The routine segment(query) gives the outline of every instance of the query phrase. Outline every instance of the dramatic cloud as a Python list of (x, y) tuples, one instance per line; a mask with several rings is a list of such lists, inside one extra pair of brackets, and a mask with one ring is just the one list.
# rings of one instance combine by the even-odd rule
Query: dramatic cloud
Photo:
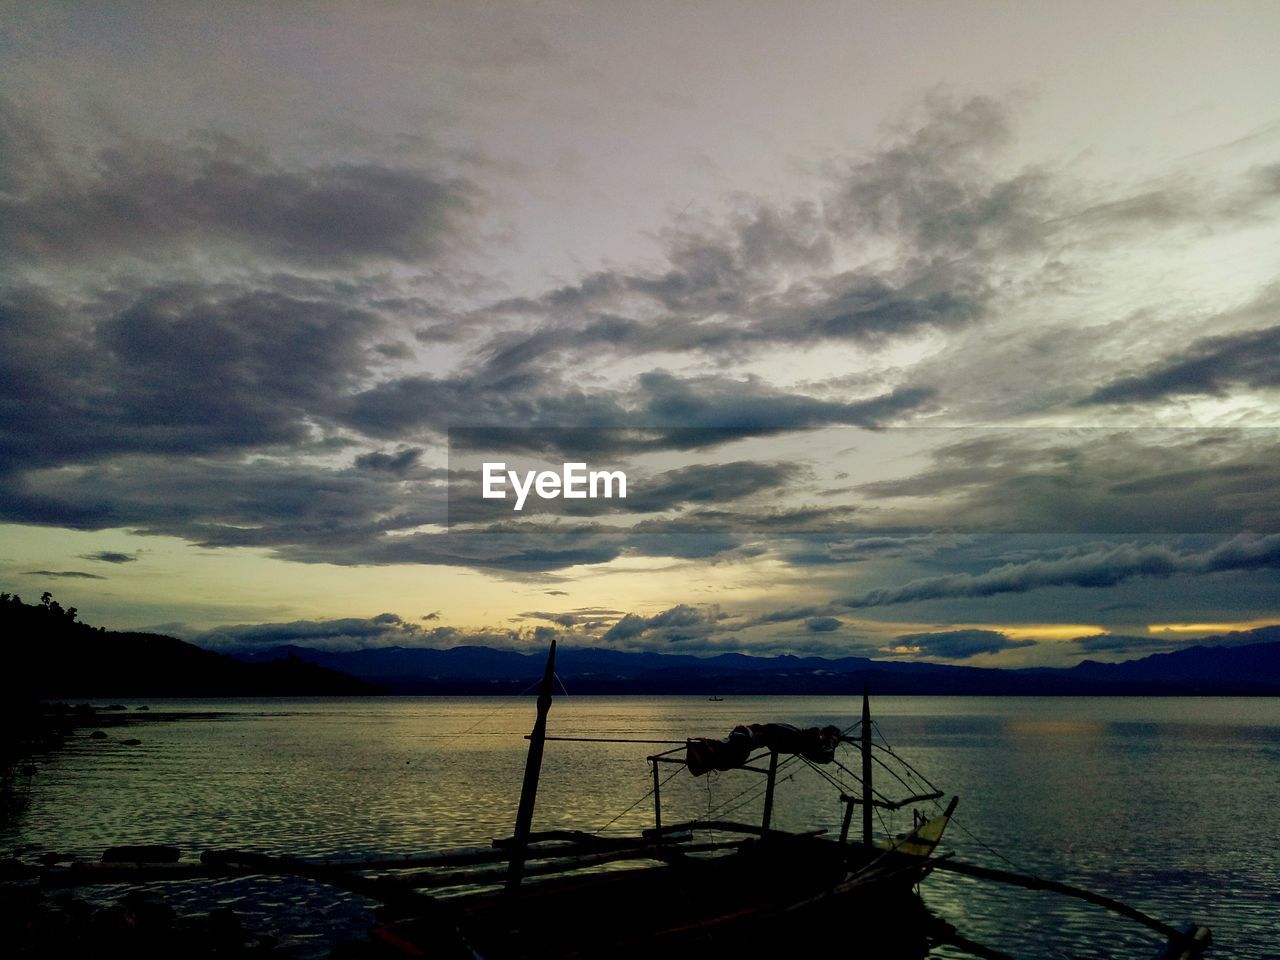
[(377, 544), (386, 533), (444, 520), (444, 495), (429, 474), (409, 482), (397, 475), (354, 469), (329, 471), (311, 465), (264, 459), (252, 462), (154, 457), (113, 459), (110, 464), (61, 468), (24, 474), (0, 505), (0, 518), (26, 523), (40, 522), (82, 529), (130, 527), (152, 533), (176, 536), (205, 546), (325, 546), (332, 559), (339, 559), (346, 550)]
[[(487, 376), (505, 376), (535, 362), (548, 363), (593, 349), (627, 355), (673, 352), (748, 350), (774, 345), (805, 345), (832, 338), (872, 346), (914, 333), (963, 326), (980, 318), (990, 293), (975, 274), (950, 265), (914, 266), (888, 276), (854, 270), (779, 293), (748, 306), (762, 315), (750, 325), (710, 319), (666, 315), (645, 321), (611, 315), (590, 319), (583, 327), (564, 326), (558, 293), (541, 306), (557, 320), (531, 333), (500, 334), (482, 353)], [(501, 316), (518, 306), (520, 313), (529, 312), (531, 304), (499, 304), (493, 311)], [(727, 294), (706, 310), (714, 317), (730, 306)], [(636, 280), (626, 282), (627, 292), (635, 292)], [(605, 289), (621, 295), (615, 284), (606, 284)]]
[(34, 466), (83, 461), (121, 452), (196, 454), (303, 442), (312, 435), (311, 421), (365, 373), (367, 360), (361, 339), (379, 327), (378, 317), (366, 311), (316, 299), (300, 299), (271, 291), (216, 287), (175, 286), (143, 290), (118, 307), (102, 304), (100, 319), (36, 295), (19, 294), (0, 304), (0, 326), (10, 347), (0, 361), (0, 466)]
[(447, 626), (425, 628), (390, 612), (368, 618), (343, 618), (328, 620), (299, 620), (281, 623), (239, 624), (226, 626), (193, 635), (189, 639), (198, 645), (213, 649), (249, 652), (289, 645), (331, 650), (348, 650), (389, 647), (415, 647), (446, 648), (462, 645), (483, 645), (507, 647), (543, 638), (534, 631), (477, 629), (469, 630)]
[(1280, 386), (1280, 325), (1196, 340), (1180, 353), (1170, 357), (1137, 375), (1117, 380), (1097, 390), (1087, 398), (1086, 403), (1148, 403), (1179, 395), (1204, 394), (1223, 396), (1238, 388), (1266, 389)]
[(199, 635), (194, 639), (198, 643), (212, 647), (255, 647), (285, 645), (308, 645), (321, 641), (327, 646), (363, 646), (394, 645), (407, 641), (420, 640), (426, 631), (390, 612), (370, 618), (348, 618), (321, 621), (301, 620), (282, 623), (229, 625)]
[(1280, 529), (1280, 464), (1275, 431), (1263, 428), (1202, 430), (1178, 429), (1013, 429), (962, 428), (935, 431), (929, 467), (909, 476), (858, 485), (858, 491), (883, 505), (880, 509), (900, 525), (991, 532), (1125, 533), (1272, 532)]
[[(227, 108), (151, 121), (152, 104), (122, 110), (110, 94), (83, 116), (74, 82), (50, 76), (18, 95), (38, 112), (0, 103), (0, 521), (173, 537), (208, 548), (252, 548), (277, 560), (361, 567), (408, 565), (465, 567), (591, 605), (589, 565), (619, 576), (608, 606), (544, 612), (512, 590), (494, 603), (501, 621), (620, 646), (839, 645), (864, 625), (848, 609), (952, 597), (987, 600), (1058, 585), (1088, 587), (1274, 569), (1280, 469), (1270, 438), (1222, 431), (1175, 435), (1070, 430), (1104, 404), (1147, 403), (1148, 409), (1100, 411), (1104, 417), (1162, 412), (1159, 401), (1276, 387), (1276, 291), (1255, 280), (1169, 292), (1126, 270), (1133, 237), (1151, 261), (1202, 234), (1236, 243), (1241, 225), (1261, 235), (1279, 191), (1273, 160), (1121, 172), (1036, 145), (1046, 124), (1018, 124), (1016, 102), (936, 91), (876, 134), (877, 113), (779, 174), (742, 168), (727, 151), (713, 189), (758, 191), (673, 198), (607, 190), (564, 171), (593, 156), (588, 140), (554, 140), (555, 120), (536, 109), (508, 127), (443, 81), (427, 113), (406, 112), (379, 88), (376, 108), (342, 99), (284, 131)], [(461, 460), (487, 448), (627, 467), (633, 487), (627, 501), (558, 503), (535, 523), (494, 524), (449, 504), (448, 519), (476, 531), (444, 530), (446, 478), (458, 492)], [(227, 628), (218, 643), (448, 644), (525, 635), (427, 624), (416, 598), (412, 616)], [(1140, 542), (1061, 549), (1046, 541), (1015, 555), (953, 549), (971, 530), (1130, 536), (1254, 531), (1255, 536), (1208, 550)], [(1011, 428), (999, 437), (942, 431), (898, 457), (896, 427), (985, 421), (993, 408), (1019, 426), (1031, 412), (1068, 426), (1062, 433)], [(919, 655), (959, 659), (1027, 645), (991, 630), (900, 635)], [(728, 582), (778, 591), (735, 619), (680, 600), (706, 598), (713, 563)], [(834, 470), (836, 427), (851, 427), (849, 448), (885, 437), (886, 458)], [(650, 571), (681, 589), (653, 616), (611, 609), (655, 592), (637, 588)], [(481, 115), (517, 147), (504, 164), (471, 145)], [(617, 225), (599, 210), (615, 203), (682, 212)], [(1183, 303), (1251, 304), (1199, 320)], [(82, 553), (95, 563), (130, 563), (136, 553)], [(552, 171), (525, 136), (563, 154)], [(527, 95), (577, 116), (578, 100)], [(462, 588), (448, 610), (484, 608)], [(930, 622), (1025, 622), (943, 615)], [(833, 157), (835, 143), (865, 145)]]
[(652, 616), (644, 617), (630, 613), (621, 618), (600, 638), (606, 643), (629, 640), (642, 635), (651, 635), (667, 641), (676, 641), (695, 637), (706, 630), (718, 618), (715, 611), (700, 610), (684, 603)]
[(1203, 552), (1180, 552), (1161, 544), (1126, 544), (1058, 558), (1005, 564), (980, 574), (961, 573), (913, 580), (899, 587), (881, 588), (843, 602), (853, 609), (951, 597), (988, 597), (1005, 593), (1020, 593), (1048, 587), (1067, 586), (1102, 589), (1138, 577), (1165, 578), (1178, 574), (1196, 574), (1280, 568), (1280, 535), (1258, 536), (1241, 535)]
[[(993, 295), (985, 266), (994, 255), (1022, 255), (1040, 245), (1052, 205), (1046, 177), (1032, 170), (1004, 177), (992, 172), (989, 157), (1012, 139), (1006, 106), (983, 96), (960, 101), (934, 96), (914, 125), (870, 157), (831, 168), (828, 190), (820, 203), (800, 201), (788, 206), (749, 201), (724, 224), (681, 225), (665, 234), (666, 269), (649, 273), (600, 271), (537, 297), (514, 298), (495, 303), (480, 314), (509, 328), (535, 322), (534, 329), (507, 330), (494, 336), (479, 353), (490, 376), (503, 376), (532, 364), (553, 365), (588, 352), (628, 355), (700, 351), (750, 351), (777, 345), (809, 345), (831, 339), (875, 347), (909, 336), (964, 327), (982, 319)], [(839, 249), (864, 251), (879, 243), (893, 252), (867, 266), (833, 271)]]
[(417, 376), (385, 381), (352, 397), (342, 421), (370, 436), (397, 438), (425, 431), (439, 435), (454, 426), (456, 435), (470, 444), (584, 454), (706, 447), (749, 436), (768, 435), (824, 425), (879, 426), (920, 409), (933, 398), (927, 388), (900, 389), (864, 399), (833, 401), (776, 389), (758, 376), (738, 379), (716, 376), (679, 377), (663, 369), (640, 374), (633, 387), (589, 393), (553, 380), (517, 374), (491, 380), (469, 377), (437, 378)]
[(903, 648), (915, 655), (951, 659), (965, 659), (982, 654), (994, 654), (1004, 650), (1035, 645), (1035, 641), (1013, 639), (998, 631), (974, 629), (900, 635), (895, 640), (895, 648)]
[(824, 633), (836, 631), (843, 626), (842, 621), (833, 617), (813, 617), (805, 620), (805, 626), (807, 630), (813, 633)]
[(436, 255), (474, 199), (474, 190), (463, 182), (374, 163), (336, 163), (301, 166), (278, 163), (266, 151), (219, 132), (176, 144), (120, 138), (79, 164), (52, 152), (48, 138), (31, 119), (5, 100), (0, 100), (0, 168), (7, 170), (7, 190), (0, 197), (0, 250), (9, 261), (78, 260), (127, 254), (171, 256), (186, 246), (191, 254), (224, 244), (241, 246), (255, 254), (308, 264), (344, 265), (367, 258), (422, 259)]
[(387, 454), (379, 452), (374, 452), (357, 456), (354, 462), (356, 466), (367, 470), (390, 473), (399, 476), (406, 474), (417, 466), (423, 452), (422, 448), (407, 448), (395, 454)]

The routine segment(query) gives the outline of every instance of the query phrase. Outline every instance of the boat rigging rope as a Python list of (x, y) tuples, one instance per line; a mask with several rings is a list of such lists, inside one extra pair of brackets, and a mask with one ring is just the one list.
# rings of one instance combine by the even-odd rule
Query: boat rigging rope
[[(1021, 866), (979, 837), (953, 812), (949, 822), (957, 827), (969, 838), (989, 853), (1019, 872), (1030, 873)], [(893, 756), (913, 775), (932, 791), (937, 792), (937, 787), (903, 758), (896, 754), (879, 728), (879, 724), (873, 721), (873, 729), (879, 736), (883, 744), (883, 748)], [(945, 809), (939, 799), (934, 799), (933, 803), (940, 810)]]
[[(486, 723), (503, 710), (500, 706), (499, 708), (492, 710), (465, 730), (455, 734), (444, 740), (441, 746), (447, 745), (457, 740), (474, 732), (477, 728)], [(524, 695), (535, 689), (541, 681), (537, 680), (514, 695), (518, 697)]]
[[(725, 816), (753, 802), (761, 796), (767, 787), (757, 782), (753, 782), (742, 790), (717, 804), (712, 813)], [(745, 795), (753, 792), (755, 794), (742, 803), (735, 806), (731, 809), (725, 809), (727, 806)], [(779, 768), (784, 765), (780, 763)], [(789, 775), (786, 779), (790, 779)]]
[[(720, 817), (728, 816), (740, 809), (753, 803), (760, 798), (766, 788), (757, 786), (747, 789), (757, 791), (754, 795), (733, 807), (718, 813)], [(775, 787), (790, 780), (794, 779), (795, 774), (793, 773), (781, 778), (775, 780)], [(744, 791), (736, 796), (740, 796), (747, 791)]]
[[(610, 827), (629, 812), (637, 807), (646, 800), (653, 795), (655, 789), (651, 787), (647, 792), (614, 817), (596, 832), (602, 832)], [(660, 782), (659, 787), (664, 786), (672, 780), (685, 768), (682, 766), (677, 766), (670, 775)]]
[(906, 780), (895, 770), (890, 766), (873, 754), (871, 759), (885, 770), (907, 789), (917, 793), (917, 787)]

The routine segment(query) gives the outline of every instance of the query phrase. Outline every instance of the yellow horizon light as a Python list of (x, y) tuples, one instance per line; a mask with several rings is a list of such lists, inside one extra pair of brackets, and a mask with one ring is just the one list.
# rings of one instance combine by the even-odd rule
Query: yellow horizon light
[(1069, 640), (1076, 637), (1106, 634), (1112, 632), (1096, 624), (1037, 624), (1007, 625), (971, 624), (952, 629), (981, 629), (999, 632), (1011, 639), (1056, 640)]
[(1233, 622), (1148, 624), (1147, 629), (1149, 633), (1175, 633), (1243, 631), (1280, 623), (1280, 617), (1275, 618)]

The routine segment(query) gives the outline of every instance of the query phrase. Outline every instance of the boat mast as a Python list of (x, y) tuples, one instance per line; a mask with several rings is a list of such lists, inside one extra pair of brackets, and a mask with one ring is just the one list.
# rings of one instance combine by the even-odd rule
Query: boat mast
[(527, 846), (530, 833), (546, 736), (546, 723), (552, 700), (556, 643), (554, 638), (551, 642), (537, 701), (537, 714), (534, 726), (529, 737), (530, 741), (513, 839), (506, 883), (506, 893), (513, 897), (518, 891), (523, 874)]
[(872, 845), (872, 814), (873, 810), (871, 721), (868, 692), (864, 686), (862, 713), (861, 747), (863, 796), (862, 800), (863, 830), (863, 845), (869, 849)]

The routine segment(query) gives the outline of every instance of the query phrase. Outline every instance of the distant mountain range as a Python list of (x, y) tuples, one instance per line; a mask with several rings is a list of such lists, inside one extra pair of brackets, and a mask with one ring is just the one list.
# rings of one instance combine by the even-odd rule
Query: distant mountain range
[[(992, 669), (919, 662), (882, 661), (861, 657), (831, 659), (793, 656), (757, 657), (731, 653), (711, 657), (587, 648), (560, 648), (557, 659), (557, 674), (571, 694), (680, 694), (703, 695), (802, 694), (858, 694), (865, 687), (881, 695), (1280, 695), (1280, 626), (1251, 632), (1260, 642), (1234, 646), (1199, 646), (1115, 664), (1086, 661), (1070, 669)], [(545, 654), (466, 646), (446, 650), (392, 647), (336, 652), (297, 646), (281, 646), (238, 656), (249, 663), (291, 658), (351, 675), (387, 692), (397, 694), (516, 694), (528, 688), (540, 674)]]
[[(37, 606), (0, 594), (0, 633), (6, 637), (0, 694), (27, 698), (286, 696), (390, 694), (516, 694), (529, 690), (541, 674), (545, 653), (467, 646), (445, 649), (388, 647), (336, 652), (298, 646), (280, 646), (231, 656), (207, 650), (166, 635), (102, 631), (77, 621), (74, 608), (65, 610), (47, 594)], [(859, 694), (865, 687), (878, 695), (1280, 695), (1280, 625), (1206, 641), (1205, 645), (1114, 664), (1086, 661), (1069, 669), (993, 669), (920, 662), (881, 661), (862, 657), (758, 657), (735, 653), (706, 657), (665, 653), (562, 647), (557, 657), (557, 674), (571, 694), (671, 694), (735, 696), (762, 694)]]

